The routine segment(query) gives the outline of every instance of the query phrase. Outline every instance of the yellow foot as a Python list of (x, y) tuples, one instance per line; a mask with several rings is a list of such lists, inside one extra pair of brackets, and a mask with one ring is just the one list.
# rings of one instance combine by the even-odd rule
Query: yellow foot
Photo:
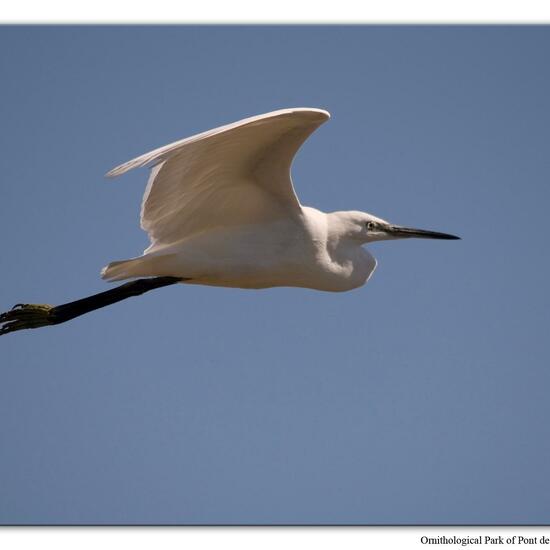
[(55, 324), (53, 312), (54, 306), (43, 304), (16, 304), (12, 309), (4, 313), (0, 314), (0, 335), (6, 334), (15, 331), (25, 329), (37, 328), (49, 325)]

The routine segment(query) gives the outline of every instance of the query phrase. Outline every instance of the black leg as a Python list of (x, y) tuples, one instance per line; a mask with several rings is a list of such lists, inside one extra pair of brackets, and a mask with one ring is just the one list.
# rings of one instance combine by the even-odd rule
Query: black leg
[(72, 302), (56, 306), (44, 304), (18, 304), (11, 310), (0, 315), (0, 335), (19, 330), (59, 324), (89, 312), (134, 296), (138, 296), (148, 291), (181, 282), (187, 279), (173, 277), (157, 277), (133, 280), (113, 289)]

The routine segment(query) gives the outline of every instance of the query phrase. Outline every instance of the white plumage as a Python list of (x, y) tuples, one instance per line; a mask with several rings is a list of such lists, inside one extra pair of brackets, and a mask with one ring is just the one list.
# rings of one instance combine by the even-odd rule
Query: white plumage
[(152, 166), (141, 209), (141, 226), (149, 234), (151, 244), (141, 257), (111, 263), (101, 272), (104, 278), (112, 281), (138, 277), (165, 276), (182, 277), (189, 283), (246, 288), (263, 288), (277, 286), (297, 286), (329, 291), (344, 291), (363, 285), (375, 269), (377, 261), (361, 246), (370, 241), (411, 236), (451, 239), (448, 235), (400, 228), (364, 212), (336, 212), (327, 214), (300, 204), (293, 187), (290, 173), (291, 163), (298, 149), (311, 133), (331, 116), (320, 109), (297, 108), (276, 111), (217, 128), (160, 148), (114, 168), (106, 175), (114, 177), (141, 166)]

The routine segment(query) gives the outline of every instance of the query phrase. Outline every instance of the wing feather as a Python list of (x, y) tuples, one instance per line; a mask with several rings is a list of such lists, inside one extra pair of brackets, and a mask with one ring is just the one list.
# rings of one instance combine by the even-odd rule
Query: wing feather
[(216, 227), (259, 223), (290, 215), (301, 208), (293, 187), (290, 174), (292, 160), (299, 148), (309, 135), (330, 116), (326, 111), (315, 109), (286, 109), (246, 119), (181, 140), (152, 151), (123, 164), (108, 172), (107, 176), (114, 177), (141, 166), (152, 166), (141, 209), (141, 226), (149, 234), (152, 244), (148, 251), (172, 244), (200, 232), (207, 231)]

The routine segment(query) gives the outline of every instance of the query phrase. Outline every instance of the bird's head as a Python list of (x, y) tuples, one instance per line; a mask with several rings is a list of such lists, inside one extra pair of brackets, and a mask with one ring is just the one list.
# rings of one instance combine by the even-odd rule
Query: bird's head
[(450, 234), (412, 228), (396, 225), (368, 213), (356, 211), (348, 211), (344, 212), (335, 212), (331, 214), (331, 231), (344, 237), (356, 240), (361, 244), (365, 244), (376, 241), (400, 239), (405, 238), (420, 238), (433, 239), (456, 240), (461, 238)]

